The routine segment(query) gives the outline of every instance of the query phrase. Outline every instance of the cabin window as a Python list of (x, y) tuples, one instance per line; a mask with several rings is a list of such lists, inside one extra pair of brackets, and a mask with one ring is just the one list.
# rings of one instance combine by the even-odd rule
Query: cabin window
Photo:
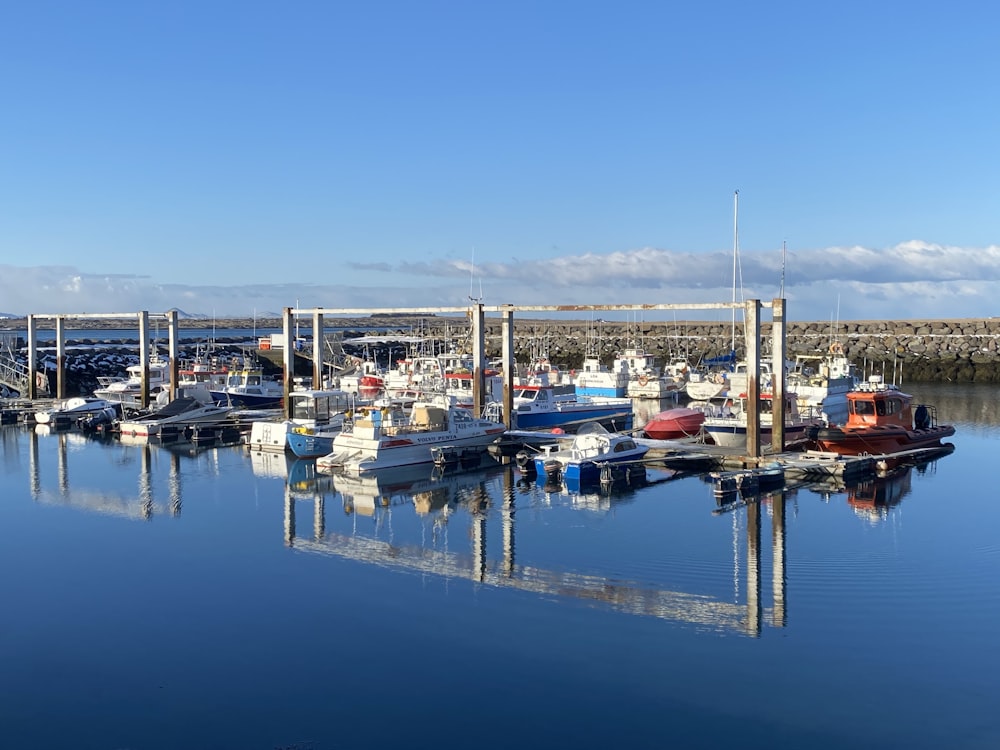
[(901, 399), (890, 399), (888, 403), (889, 405), (889, 414), (896, 414), (902, 412), (903, 408), (903, 403)]
[(854, 401), (854, 410), (857, 415), (870, 415), (874, 414), (874, 406), (872, 402), (868, 401)]
[(307, 399), (295, 399), (293, 403), (292, 419), (315, 419), (315, 412), (314, 401)]
[(875, 405), (876, 414), (879, 416), (886, 416), (886, 402), (882, 401), (878, 401)]

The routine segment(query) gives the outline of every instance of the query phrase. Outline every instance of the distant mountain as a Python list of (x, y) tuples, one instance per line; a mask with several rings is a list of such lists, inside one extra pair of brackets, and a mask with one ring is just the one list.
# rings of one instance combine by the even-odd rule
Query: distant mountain
[(196, 314), (188, 313), (176, 307), (166, 311), (169, 312), (176, 311), (179, 319), (196, 320), (206, 320), (210, 318), (210, 316), (203, 314)]
[(0, 312), (0, 319), (15, 319), (22, 318), (25, 316), (14, 314), (8, 313), (4, 313)]

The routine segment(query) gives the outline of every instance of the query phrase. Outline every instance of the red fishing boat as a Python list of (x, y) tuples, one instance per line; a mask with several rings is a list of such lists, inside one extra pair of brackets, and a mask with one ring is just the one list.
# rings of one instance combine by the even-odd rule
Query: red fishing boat
[(688, 437), (698, 434), (706, 416), (703, 411), (691, 408), (679, 407), (661, 412), (649, 421), (643, 428), (645, 433), (649, 438), (667, 440)]
[(879, 376), (872, 376), (867, 382), (847, 393), (848, 405), (848, 419), (845, 425), (813, 428), (809, 434), (819, 449), (844, 455), (891, 454), (918, 449), (941, 447), (941, 440), (956, 433), (953, 425), (939, 424), (935, 407), (925, 404), (912, 405), (913, 397), (901, 391), (894, 385), (884, 383)]

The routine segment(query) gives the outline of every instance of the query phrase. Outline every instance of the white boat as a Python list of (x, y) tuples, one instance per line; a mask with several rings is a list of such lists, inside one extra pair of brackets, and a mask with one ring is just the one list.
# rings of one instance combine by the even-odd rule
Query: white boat
[[(634, 420), (633, 401), (628, 398), (622, 398), (578, 396), (574, 385), (532, 385), (523, 384), (515, 386), (512, 396), (513, 411), (511, 421), (513, 430), (567, 428), (587, 422), (596, 421), (612, 425), (617, 429), (624, 430), (631, 429)], [(500, 422), (503, 416), (502, 402), (493, 401), (486, 405), (483, 415)]]
[(357, 395), (339, 389), (321, 390), (304, 389), (290, 392), (291, 408), (291, 419), (259, 420), (252, 422), (247, 444), (251, 451), (284, 452), (289, 449), (288, 434), (296, 430), (301, 434), (324, 436), (339, 433), (344, 420), (345, 413), (367, 402), (358, 399)]
[(572, 375), (572, 382), (575, 386), (577, 394), (584, 396), (625, 397), (627, 392), (629, 381), (629, 373), (627, 365), (624, 361), (616, 359), (613, 364), (613, 369), (609, 369), (601, 363), (596, 356), (589, 356), (584, 359), (581, 368)]
[(690, 399), (698, 401), (707, 401), (717, 396), (729, 388), (728, 381), (724, 372), (719, 370), (715, 371), (693, 370), (689, 374), (684, 390)]
[[(747, 395), (743, 394), (739, 397), (729, 399), (710, 416), (706, 416), (702, 428), (712, 439), (716, 445), (728, 447), (745, 447), (747, 439)], [(789, 442), (805, 439), (809, 428), (823, 425), (822, 419), (809, 413), (800, 413), (795, 393), (785, 393), (785, 440)], [(762, 444), (770, 442), (773, 423), (772, 398), (771, 393), (761, 393), (759, 404), (759, 417), (761, 440)]]
[(840, 343), (834, 341), (826, 355), (797, 355), (791, 371), (788, 376), (788, 389), (796, 393), (800, 410), (812, 409), (813, 413), (819, 414), (829, 425), (841, 425), (846, 423), (848, 418), (848, 393), (861, 385), (854, 364), (848, 360)]
[(225, 384), (211, 388), (212, 399), (216, 404), (252, 408), (268, 408), (280, 406), (284, 396), (284, 384), (266, 379), (262, 367), (244, 367), (229, 372)]
[(627, 348), (616, 356), (616, 362), (620, 360), (623, 364), (612, 369), (628, 372), (628, 378), (625, 395), (631, 398), (645, 398), (660, 399), (676, 395), (685, 383), (685, 379), (663, 372), (655, 363), (654, 355), (638, 348)]
[(638, 444), (630, 435), (610, 433), (599, 424), (595, 422), (583, 425), (576, 434), (570, 447), (562, 449), (550, 446), (535, 458), (536, 471), (549, 477), (561, 476), (566, 479), (586, 482), (599, 480), (606, 470), (610, 479), (614, 474), (626, 471), (633, 465), (639, 466), (650, 446)]
[(103, 411), (109, 408), (113, 408), (113, 404), (107, 400), (95, 397), (73, 397), (57, 403), (47, 409), (35, 412), (34, 419), (37, 424), (67, 425), (88, 415)]
[(185, 396), (171, 401), (161, 408), (148, 414), (119, 422), (119, 433), (133, 437), (148, 437), (162, 434), (167, 429), (181, 429), (195, 425), (220, 424), (226, 421), (232, 411), (230, 407), (219, 406), (212, 403), (205, 403), (193, 397)]
[(436, 449), (446, 448), (455, 451), (484, 451), (504, 433), (505, 427), (503, 423), (477, 418), (468, 410), (443, 400), (435, 402), (416, 402), (408, 416), (400, 410), (372, 410), (345, 424), (341, 433), (334, 439), (332, 453), (317, 459), (317, 467), (323, 470), (339, 469), (349, 473), (360, 474), (391, 467), (434, 462)]
[[(94, 396), (115, 403), (121, 404), (125, 406), (136, 407), (140, 405), (142, 389), (142, 364), (134, 364), (126, 367), (126, 377), (98, 377), (100, 387), (94, 391)], [(154, 354), (150, 360), (148, 368), (148, 383), (150, 398), (155, 398), (157, 392), (165, 389), (169, 384), (169, 360)]]

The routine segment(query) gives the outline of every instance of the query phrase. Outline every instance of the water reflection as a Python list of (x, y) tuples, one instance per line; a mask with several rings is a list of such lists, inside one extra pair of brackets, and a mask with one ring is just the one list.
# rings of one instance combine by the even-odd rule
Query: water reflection
[[(422, 575), (470, 579), (485, 585), (512, 588), (549, 597), (569, 597), (595, 602), (630, 613), (695, 624), (707, 628), (759, 635), (762, 617), (759, 557), (760, 543), (759, 504), (754, 504), (747, 512), (758, 516), (748, 525), (748, 542), (754, 562), (747, 569), (749, 591), (746, 606), (699, 593), (658, 589), (637, 582), (598, 575), (549, 569), (518, 562), (515, 548), (517, 499), (524, 493), (511, 468), (494, 464), (471, 471), (443, 472), (427, 466), (388, 471), (362, 477), (317, 474), (311, 461), (295, 466), (285, 485), (284, 542), (300, 551), (335, 556)], [(301, 530), (297, 505), (303, 501), (313, 501), (312, 530)], [(776, 585), (779, 601), (777, 622), (784, 624), (784, 566), (780, 565)], [(336, 524), (326, 515), (336, 494), (342, 511)], [(461, 548), (452, 549), (453, 524), (461, 523)], [(616, 503), (614, 491), (586, 504)], [(500, 535), (491, 543), (488, 528), (499, 521)], [(497, 498), (502, 498), (497, 514), (489, 512)], [(405, 522), (419, 521), (416, 533)], [(783, 532), (779, 536), (782, 552), (777, 558), (783, 560)], [(394, 515), (402, 511), (405, 515), (394, 524)], [(626, 487), (624, 500), (636, 491)]]
[[(182, 463), (185, 457), (194, 458), (211, 450), (182, 442), (163, 444), (147, 439), (136, 441), (124, 437), (119, 441), (100, 435), (91, 435), (72, 430), (57, 430), (45, 425), (32, 427), (27, 435), (29, 496), (36, 502), (58, 505), (135, 520), (149, 520), (158, 515), (180, 516), (182, 508)], [(134, 471), (134, 493), (109, 488), (108, 477), (112, 471), (117, 484), (124, 470)], [(166, 496), (161, 500), (156, 499), (156, 480), (165, 473)], [(5, 450), (5, 458), (19, 460), (19, 452)], [(50, 476), (54, 452), (55, 482), (53, 488)], [(6, 448), (7, 434), (11, 434), (19, 446), (18, 434), (4, 430)], [(95, 457), (103, 459), (107, 466), (102, 466)], [(92, 450), (103, 442), (103, 449)]]
[(934, 474), (937, 469), (937, 463), (942, 457), (938, 457), (932, 460), (900, 467), (884, 475), (866, 478), (848, 483), (838, 479), (832, 479), (800, 485), (800, 489), (807, 489), (819, 495), (823, 500), (828, 502), (841, 495), (845, 496), (847, 504), (851, 507), (857, 516), (874, 525), (886, 521), (912, 491), (912, 474)]

